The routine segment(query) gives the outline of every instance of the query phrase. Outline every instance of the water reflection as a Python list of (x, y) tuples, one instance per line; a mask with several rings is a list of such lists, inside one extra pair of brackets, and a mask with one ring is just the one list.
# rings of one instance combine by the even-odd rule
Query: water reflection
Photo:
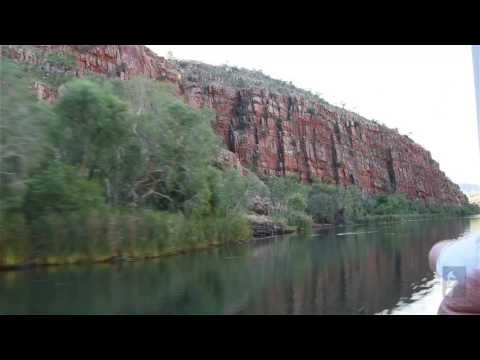
[[(479, 229), (480, 219), (462, 219), (447, 221), (423, 221), (385, 226), (331, 229), (307, 238), (296, 236), (259, 242), (254, 245), (241, 245), (219, 248), (206, 252), (157, 260), (111, 266), (101, 265), (18, 272), (0, 273), (0, 313), (13, 314), (360, 314), (421, 312), (438, 300), (439, 282), (428, 268), (427, 255), (431, 247), (440, 240), (456, 238), (475, 227)], [(424, 301), (423, 307), (411, 307)]]

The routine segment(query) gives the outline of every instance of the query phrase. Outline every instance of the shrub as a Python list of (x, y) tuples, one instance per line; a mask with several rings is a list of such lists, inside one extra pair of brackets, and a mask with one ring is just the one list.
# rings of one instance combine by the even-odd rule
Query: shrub
[(382, 194), (375, 198), (376, 202), (375, 206), (373, 210), (373, 214), (379, 215), (383, 215), (398, 214), (408, 213), (410, 209), (410, 204), (404, 194)]
[(345, 188), (319, 182), (316, 180), (313, 184), (308, 197), (308, 211), (317, 222), (334, 223), (353, 222), (358, 219), (365, 215), (365, 200), (358, 187), (352, 186)]
[(459, 206), (453, 206), (430, 199), (425, 202), (419, 199), (413, 201), (406, 198), (405, 194), (382, 194), (374, 196), (364, 196), (357, 187), (352, 186), (347, 188), (321, 183), (315, 181), (312, 185), (308, 199), (308, 213), (311, 214), (316, 222), (335, 223), (343, 222), (347, 223), (364, 222), (391, 222), (418, 215), (427, 216), (464, 216), (480, 213), (480, 209), (470, 204)]
[(30, 218), (36, 217), (49, 212), (54, 212), (61, 213), (69, 211), (99, 207), (104, 204), (104, 199), (101, 188), (98, 183), (86, 179), (80, 175), (78, 169), (56, 161), (51, 164), (42, 172), (30, 178), (27, 182), (27, 190), (23, 207)]
[(273, 208), (272, 215), (277, 221), (304, 229), (308, 228), (312, 222), (311, 217), (306, 213), (307, 205), (307, 199), (309, 188), (308, 186), (301, 184), (297, 178), (293, 176), (289, 176), (285, 177), (271, 177), (266, 179), (265, 182), (269, 189), (270, 202), (271, 202)]

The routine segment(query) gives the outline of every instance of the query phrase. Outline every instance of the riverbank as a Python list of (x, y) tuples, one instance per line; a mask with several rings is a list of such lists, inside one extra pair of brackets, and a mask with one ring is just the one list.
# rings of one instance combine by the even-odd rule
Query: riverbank
[(340, 224), (320, 223), (314, 223), (312, 226), (312, 230), (320, 230), (333, 228), (350, 225), (379, 225), (400, 223), (412, 221), (417, 221), (435, 219), (452, 219), (467, 218), (471, 216), (455, 216), (448, 214), (405, 214), (403, 215), (384, 215), (370, 216), (347, 223)]
[(469, 216), (457, 216), (449, 214), (398, 214), (396, 215), (384, 215), (368, 216), (362, 219), (360, 219), (354, 222), (354, 225), (381, 224), (399, 223), (411, 221), (416, 221), (434, 219), (456, 219), (465, 217)]
[[(163, 314), (167, 315), (210, 314), (358, 314), (399, 313), (422, 314), (440, 305), (437, 297), (430, 297), (435, 285), (426, 255), (433, 244), (443, 239), (455, 239), (469, 231), (480, 231), (480, 219), (467, 221), (463, 220), (407, 222), (400, 226), (379, 226), (376, 232), (357, 231), (353, 236), (344, 236), (340, 228), (321, 231), (308, 238), (293, 234), (275, 239), (256, 241), (242, 245), (224, 246), (190, 256), (174, 256), (155, 260), (92, 265), (78, 265), (41, 268), (30, 271), (12, 271), (0, 273), (0, 313), (12, 315), (17, 314), (74, 314), (78, 315), (97, 314)], [(288, 306), (299, 292), (303, 296), (299, 306)], [(345, 273), (349, 279), (345, 283)]]
[(1, 225), (0, 258), (0, 271), (22, 270), (40, 267), (123, 262), (153, 259), (202, 251), (227, 244), (249, 242), (297, 232), (297, 228), (273, 221), (270, 217), (256, 215), (221, 218), (216, 217), (197, 219), (190, 219), (180, 215), (146, 211), (134, 213), (129, 212), (94, 211), (90, 213), (78, 212), (67, 217), (59, 216), (48, 216), (31, 223), (18, 214), (4, 219)]
[[(214, 242), (208, 244), (198, 245), (190, 248), (176, 249), (171, 249), (162, 253), (154, 255), (128, 256), (114, 256), (94, 258), (70, 258), (62, 259), (54, 257), (50, 257), (50, 260), (37, 262), (37, 261), (7, 265), (0, 265), (0, 272), (9, 271), (16, 271), (31, 270), (39, 268), (68, 266), (75, 265), (113, 264), (150, 260), (163, 258), (181, 255), (185, 255), (208, 250), (226, 245), (228, 243)], [(256, 241), (266, 240), (300, 232), (301, 231), (292, 230), (281, 234), (271, 235), (259, 237), (253, 237), (248, 240), (231, 241), (229, 244), (244, 244)]]
[[(205, 251), (210, 249), (228, 244), (241, 244), (301, 232), (297, 228), (274, 222), (270, 217), (255, 215), (245, 216), (249, 223), (251, 231), (250, 236), (246, 238), (231, 239), (222, 241), (214, 240), (199, 244), (185, 245), (181, 247), (170, 247), (160, 251), (157, 250), (143, 253), (130, 244), (129, 248), (123, 249), (117, 248), (112, 250), (110, 254), (98, 254), (94, 255), (94, 251), (87, 251), (83, 254), (78, 253), (66, 255), (46, 255), (20, 261), (19, 259), (9, 258), (0, 265), (0, 271), (15, 271), (46, 267), (73, 265), (104, 264), (111, 264), (147, 260), (194, 253), (194, 252)], [(347, 225), (387, 224), (436, 219), (457, 219), (460, 217), (426, 214), (417, 214), (415, 215), (401, 215), (373, 216)], [(347, 224), (317, 224), (311, 226), (311, 231), (318, 231), (345, 226)], [(162, 234), (164, 237), (169, 235)]]
[[(171, 249), (159, 254), (154, 255), (126, 256), (113, 256), (93, 258), (77, 258), (73, 257), (61, 259), (62, 258), (51, 257), (46, 261), (36, 261), (18, 264), (4, 265), (0, 265), (0, 271), (13, 271), (28, 270), (37, 268), (54, 267), (73, 265), (107, 264), (113, 264), (125, 262), (130, 262), (155, 259), (191, 253), (201, 251), (203, 251), (224, 245), (226, 243), (212, 242), (210, 244), (198, 245), (191, 248), (177, 249)], [(245, 243), (249, 241), (239, 240), (230, 243)]]

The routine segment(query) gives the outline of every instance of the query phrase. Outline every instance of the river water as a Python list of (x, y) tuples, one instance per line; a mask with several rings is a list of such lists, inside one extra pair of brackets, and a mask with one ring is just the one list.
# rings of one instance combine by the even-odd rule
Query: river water
[(448, 220), (412, 221), (403, 224), (343, 227), (319, 231), (310, 236), (295, 235), (237, 245), (230, 245), (192, 254), (154, 260), (108, 265), (75, 266), (0, 273), (0, 314), (435, 314), (442, 299), (442, 282), (429, 270), (427, 258), (430, 249), (437, 241), (460, 238), (470, 232), (480, 233), (480, 217)]

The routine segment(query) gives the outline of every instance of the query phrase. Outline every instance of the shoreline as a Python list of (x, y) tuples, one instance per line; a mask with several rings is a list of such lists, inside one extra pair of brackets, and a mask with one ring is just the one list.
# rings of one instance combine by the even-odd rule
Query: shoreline
[(242, 240), (226, 242), (212, 242), (207, 244), (197, 245), (193, 247), (184, 249), (171, 249), (155, 255), (126, 256), (116, 255), (94, 259), (80, 259), (71, 261), (67, 260), (63, 261), (43, 262), (33, 262), (14, 265), (0, 265), (0, 272), (21, 271), (26, 271), (50, 267), (57, 267), (73, 265), (78, 266), (101, 264), (108, 264), (110, 265), (129, 262), (134, 262), (158, 259), (181, 255), (185, 255), (208, 250), (229, 244), (245, 244), (257, 241), (262, 241), (301, 232), (297, 230), (290, 230), (282, 233), (259, 237), (253, 237), (248, 240)]
[[(152, 255), (131, 256), (113, 255), (101, 258), (93, 259), (85, 259), (45, 262), (33, 262), (14, 265), (0, 265), (0, 272), (21, 271), (26, 271), (50, 267), (56, 267), (72, 265), (79, 266), (101, 264), (107, 264), (111, 265), (120, 263), (141, 261), (165, 258), (174, 256), (191, 254), (197, 252), (204, 251), (229, 244), (245, 244), (257, 241), (262, 241), (293, 234), (301, 234), (302, 230), (284, 229), (282, 233), (256, 237), (252, 236), (249, 240), (242, 240), (226, 242), (215, 242), (199, 245), (184, 249), (170, 249), (158, 254)], [(395, 218), (391, 218), (387, 221), (381, 221), (381, 219), (371, 219), (371, 221), (358, 222), (350, 224), (338, 224), (316, 223), (312, 224), (311, 231), (318, 231), (347, 226), (394, 224), (409, 221), (418, 221), (434, 219), (456, 219), (469, 218), (473, 216), (462, 217), (422, 215), (412, 216), (407, 215), (405, 216), (399, 216)]]

